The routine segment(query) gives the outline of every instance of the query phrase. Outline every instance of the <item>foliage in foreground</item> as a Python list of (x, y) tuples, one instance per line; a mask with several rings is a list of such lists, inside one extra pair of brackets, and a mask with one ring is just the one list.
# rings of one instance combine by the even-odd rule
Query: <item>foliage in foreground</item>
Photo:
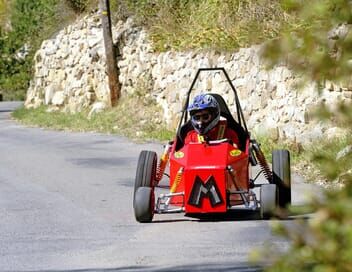
[(338, 271), (352, 271), (352, 230), (351, 226), (352, 210), (352, 193), (351, 186), (347, 186), (344, 190), (332, 190), (325, 192), (324, 197), (320, 199), (316, 199), (311, 203), (310, 208), (317, 211), (309, 221), (302, 219), (296, 221), (290, 225), (277, 224), (274, 229), (277, 233), (289, 239), (291, 243), (289, 251), (277, 259), (278, 253), (272, 250), (265, 252), (266, 260), (274, 260), (275, 264), (267, 271), (283, 272), (307, 271), (325, 271), (329, 272)]
[[(327, 190), (313, 200), (309, 206), (317, 212), (309, 220), (303, 219), (286, 225), (280, 223), (275, 227), (278, 233), (290, 241), (290, 248), (284, 253), (274, 252), (267, 249), (262, 257), (266, 260), (271, 259), (274, 263), (267, 271), (352, 271), (352, 146), (352, 103), (342, 103), (338, 107), (332, 108), (327, 101), (326, 105), (322, 105), (319, 112), (319, 118), (341, 126), (349, 132), (347, 138), (318, 145), (314, 152), (313, 160), (320, 168), (320, 172), (330, 183), (337, 180), (343, 185), (342, 189)], [(266, 55), (275, 63), (279, 61), (285, 61), (291, 68), (313, 80), (320, 83), (328, 79), (340, 84), (344, 87), (348, 87), (351, 79), (352, 67), (349, 62), (352, 58), (352, 37), (349, 25), (352, 21), (352, 2), (347, 0), (314, 0), (310, 1), (292, 0), (287, 0), (282, 2), (291, 12), (295, 12), (303, 25), (311, 25), (305, 29), (286, 32), (278, 39), (268, 44)], [(336, 35), (331, 39), (333, 31), (342, 27), (346, 31), (341, 35)]]
[(292, 69), (304, 76), (309, 80), (320, 82), (331, 80), (339, 83), (340, 81), (347, 87), (351, 83), (351, 78), (352, 66), (350, 62), (352, 58), (352, 33), (350, 30), (352, 7), (351, 1), (347, 0), (314, 0), (305, 2), (300, 0), (282, 0), (283, 6), (290, 14), (296, 14), (297, 24), (302, 27), (292, 27), (288, 25), (285, 32), (281, 37), (270, 42), (266, 51), (266, 55), (274, 64), (283, 60)]
[(13, 113), (13, 117), (17, 119), (24, 124), (46, 128), (62, 130), (86, 132), (90, 131), (116, 134), (124, 136), (137, 140), (157, 140), (164, 141), (172, 139), (174, 133), (167, 130), (161, 121), (159, 114), (160, 110), (153, 106), (146, 107), (146, 103), (151, 103), (140, 97), (135, 96), (129, 97), (122, 97), (119, 103), (116, 107), (103, 112), (94, 114), (89, 119), (87, 111), (73, 114), (60, 112), (47, 112), (47, 106), (42, 106), (36, 109), (30, 109), (20, 108)]

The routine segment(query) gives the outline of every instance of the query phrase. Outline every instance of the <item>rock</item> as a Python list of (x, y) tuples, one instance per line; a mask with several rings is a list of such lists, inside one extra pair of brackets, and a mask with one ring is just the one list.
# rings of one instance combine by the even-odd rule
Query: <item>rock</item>
[(348, 99), (352, 99), (352, 92), (350, 91), (343, 91), (343, 96)]
[(338, 161), (348, 156), (351, 156), (352, 154), (352, 145), (348, 145), (350, 146), (347, 146), (338, 152), (336, 156), (336, 161)]
[(352, 169), (350, 169), (345, 172), (339, 175), (339, 177), (337, 179), (337, 183), (343, 185), (345, 185), (350, 184), (351, 178), (352, 180)]
[(333, 128), (329, 128), (324, 132), (324, 136), (328, 139), (330, 140), (333, 139), (345, 137), (347, 134), (347, 130), (342, 128), (336, 127), (331, 127)]
[(315, 140), (318, 140), (323, 138), (324, 136), (324, 129), (321, 124), (312, 124), (308, 126), (304, 128), (304, 129), (300, 134), (296, 134), (296, 141), (305, 145)]
[(95, 36), (92, 37), (88, 39), (88, 44), (89, 48), (93, 48), (94, 47), (98, 44), (102, 43), (103, 39), (102, 36), (93, 37)]
[(48, 86), (45, 90), (44, 103), (45, 105), (49, 105), (51, 102), (54, 96), (55, 92), (55, 87), (52, 85)]
[(55, 93), (52, 99), (52, 103), (53, 105), (57, 105), (59, 106), (64, 104), (65, 100), (65, 96), (63, 91), (58, 91), (60, 92), (55, 92)]
[(107, 108), (107, 105), (103, 102), (97, 102), (93, 104), (92, 108), (89, 113), (88, 116), (89, 120), (92, 116), (92, 115), (103, 111)]
[(59, 48), (57, 46), (53, 45), (49, 46), (48, 46), (47, 50), (45, 50), (45, 54), (46, 56), (50, 56), (56, 54)]

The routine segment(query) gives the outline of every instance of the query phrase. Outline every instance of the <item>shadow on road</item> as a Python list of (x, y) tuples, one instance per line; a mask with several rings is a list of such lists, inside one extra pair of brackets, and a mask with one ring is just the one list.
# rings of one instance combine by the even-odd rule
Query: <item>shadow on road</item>
[(264, 266), (260, 267), (261, 266), (252, 266), (246, 263), (240, 264), (234, 264), (222, 263), (216, 264), (210, 263), (212, 264), (199, 264), (183, 265), (162, 267), (144, 266), (133, 266), (116, 268), (100, 269), (89, 269), (67, 270), (44, 270), (50, 272), (100, 272), (129, 271), (138, 271), (142, 272), (153, 271), (164, 272), (169, 271), (167, 272), (192, 271), (200, 271), (204, 272), (211, 271), (219, 271), (224, 272), (228, 271), (241, 272), (255, 272), (264, 271)]
[[(219, 213), (217, 214), (188, 214), (183, 217), (185, 218), (178, 218), (172, 219), (168, 218), (165, 220), (160, 219), (158, 220), (153, 220), (152, 224), (153, 223), (170, 223), (195, 221), (200, 223), (205, 222), (213, 222), (236, 221), (248, 221), (263, 220), (260, 215), (260, 210), (233, 209), (224, 214)], [(301, 212), (297, 211), (301, 208), (298, 206), (294, 206), (293, 211), (287, 212), (278, 211), (277, 216), (273, 217), (272, 219), (289, 221), (297, 219), (301, 219), (305, 220), (310, 218), (312, 211), (306, 211), (302, 205), (304, 211)], [(264, 220), (269, 222), (270, 219)]]
[(260, 220), (260, 215), (259, 211), (255, 210), (255, 211), (251, 210), (239, 209), (233, 209), (235, 210), (231, 210), (224, 214), (187, 214), (188, 217), (195, 218), (199, 218), (200, 222), (219, 221), (241, 221), (256, 220)]
[(120, 157), (110, 158), (100, 157), (97, 157), (93, 158), (79, 158), (69, 159), (67, 160), (74, 164), (81, 167), (92, 168), (96, 168), (100, 169), (104, 167), (116, 167), (116, 165), (129, 165), (129, 162), (130, 158), (128, 157)]

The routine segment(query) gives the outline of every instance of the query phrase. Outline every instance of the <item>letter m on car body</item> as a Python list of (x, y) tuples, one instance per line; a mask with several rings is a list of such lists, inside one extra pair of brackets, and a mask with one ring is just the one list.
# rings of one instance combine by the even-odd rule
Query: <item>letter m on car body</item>
[(200, 173), (199, 169), (193, 169), (187, 169), (185, 172), (185, 209), (187, 213), (211, 213), (226, 212), (226, 204), (225, 171), (222, 169), (204, 169)]
[(217, 187), (213, 176), (210, 176), (208, 180), (203, 184), (203, 182), (200, 178), (199, 176), (196, 176), (188, 203), (193, 206), (200, 207), (202, 206), (202, 201), (205, 197), (209, 198), (211, 206), (214, 207), (217, 205), (221, 204), (223, 201), (221, 194), (218, 188)]

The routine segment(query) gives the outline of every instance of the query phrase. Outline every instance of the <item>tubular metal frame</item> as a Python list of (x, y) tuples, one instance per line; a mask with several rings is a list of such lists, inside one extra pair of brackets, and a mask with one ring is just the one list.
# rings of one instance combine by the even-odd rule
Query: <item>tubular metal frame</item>
[[(177, 208), (170, 208), (170, 202), (172, 197), (177, 196), (182, 196), (183, 198), (183, 204), (184, 202), (184, 192), (180, 192), (176, 193), (160, 194), (157, 199), (154, 212), (159, 214), (172, 213), (180, 213), (185, 212), (185, 208), (184, 206)], [(228, 193), (233, 194), (239, 194), (244, 201), (243, 202), (244, 208), (250, 210), (255, 210), (258, 208), (258, 204), (260, 203), (257, 199), (256, 195), (253, 190), (250, 189), (249, 191), (232, 191)], [(228, 207), (228, 211), (229, 210), (235, 207), (237, 207), (240, 205), (233, 205)]]

